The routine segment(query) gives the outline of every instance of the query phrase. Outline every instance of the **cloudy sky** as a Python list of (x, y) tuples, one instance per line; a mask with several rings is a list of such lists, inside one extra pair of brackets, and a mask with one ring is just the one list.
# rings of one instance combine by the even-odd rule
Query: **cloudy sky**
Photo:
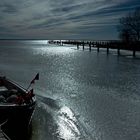
[(123, 16), (130, 11), (134, 10), (135, 8), (140, 7), (140, 0), (0, 0), (0, 39), (96, 39), (100, 40), (107, 39), (117, 39), (118, 35), (116, 27), (118, 23), (118, 19)]

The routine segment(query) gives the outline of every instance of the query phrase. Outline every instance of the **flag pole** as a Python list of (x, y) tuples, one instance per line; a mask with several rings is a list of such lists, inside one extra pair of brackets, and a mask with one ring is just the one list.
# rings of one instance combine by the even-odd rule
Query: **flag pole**
[(27, 92), (30, 87), (32, 83), (30, 83), (26, 90)]
[(39, 73), (36, 74), (36, 75), (30, 83), (26, 90), (27, 92), (31, 86), (31, 85), (35, 83), (35, 80), (39, 80)]

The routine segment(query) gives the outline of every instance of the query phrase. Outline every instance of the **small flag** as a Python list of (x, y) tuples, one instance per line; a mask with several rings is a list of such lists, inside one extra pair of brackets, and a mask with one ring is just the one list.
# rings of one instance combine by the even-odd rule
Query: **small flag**
[(37, 73), (35, 77), (31, 82), (30, 84), (34, 84), (35, 82), (35, 80), (39, 80), (39, 73)]

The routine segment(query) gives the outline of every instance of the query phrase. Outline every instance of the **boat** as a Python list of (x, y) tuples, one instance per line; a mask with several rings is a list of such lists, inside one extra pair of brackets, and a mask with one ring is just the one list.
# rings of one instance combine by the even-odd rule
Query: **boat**
[(37, 80), (39, 75), (37, 75), (31, 82), (28, 88), (29, 89), (26, 89), (20, 85), (13, 81), (3, 76), (0, 77), (0, 124), (4, 122), (6, 122), (1, 128), (4, 133), (12, 140), (22, 140), (22, 139), (26, 140), (30, 125), (31, 125), (31, 122), (36, 103), (36, 97), (34, 93), (33, 94), (33, 89), (28, 90), (30, 89), (29, 88), (34, 81)]

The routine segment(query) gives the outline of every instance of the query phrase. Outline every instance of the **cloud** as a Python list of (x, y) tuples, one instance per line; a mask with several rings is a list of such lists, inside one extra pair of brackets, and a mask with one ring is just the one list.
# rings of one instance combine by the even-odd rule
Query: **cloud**
[[(93, 38), (93, 36), (97, 36), (101, 38), (105, 38), (101, 32), (103, 32), (105, 36), (111, 37), (111, 29), (113, 32), (113, 37), (115, 38), (117, 37), (116, 26), (118, 23), (118, 19), (123, 16), (129, 11), (133, 10), (140, 5), (139, 0), (99, 0), (61, 0), (63, 1), (57, 0), (39, 0), (41, 1), (35, 0), (21, 0), (23, 1), (15, 0), (5, 0), (0, 3), (0, 15), (1, 19), (0, 24), (1, 25), (0, 30), (0, 34), (5, 36), (7, 34), (7, 38), (11, 38), (15, 36), (22, 38), (31, 38), (42, 39), (40, 38), (47, 39), (63, 39), (67, 38), (71, 39), (78, 38), (78, 39), (82, 38)], [(11, 32), (9, 34), (6, 32)]]

